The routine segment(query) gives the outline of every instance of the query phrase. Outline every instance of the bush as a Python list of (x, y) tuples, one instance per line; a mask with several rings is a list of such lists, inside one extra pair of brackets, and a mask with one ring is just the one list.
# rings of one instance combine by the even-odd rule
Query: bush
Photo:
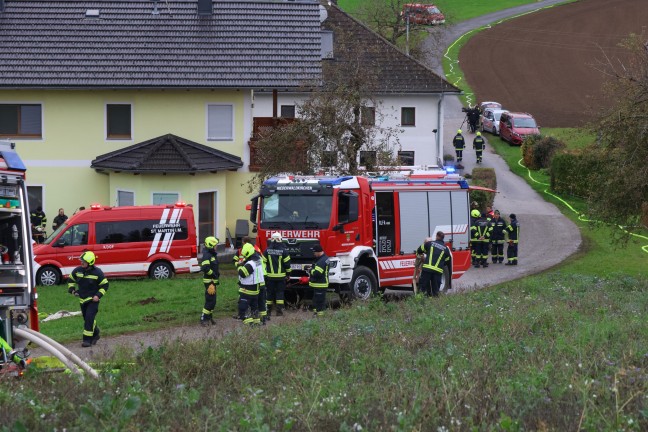
[(558, 154), (553, 158), (550, 171), (551, 179), (551, 190), (556, 193), (562, 193), (585, 198), (590, 195), (590, 188), (596, 184), (592, 181), (593, 175), (605, 169), (606, 163), (605, 155), (590, 148), (584, 151), (575, 151)]
[(444, 154), (443, 157), (444, 162), (448, 162), (449, 161), (454, 162), (455, 160), (455, 156), (451, 154)]
[[(480, 186), (492, 189), (496, 189), (497, 185), (495, 169), (491, 168), (474, 168), (472, 172), (472, 180), (471, 185)], [(495, 193), (480, 191), (472, 191), (470, 195), (471, 197), (471, 201), (477, 201), (479, 209), (483, 209), (487, 206), (492, 206), (493, 204)]]
[(558, 151), (566, 148), (566, 144), (560, 140), (551, 136), (532, 135), (526, 138), (525, 139), (522, 144), (522, 153), (525, 166), (531, 169), (535, 170), (543, 168), (549, 168), (551, 164), (551, 160)]

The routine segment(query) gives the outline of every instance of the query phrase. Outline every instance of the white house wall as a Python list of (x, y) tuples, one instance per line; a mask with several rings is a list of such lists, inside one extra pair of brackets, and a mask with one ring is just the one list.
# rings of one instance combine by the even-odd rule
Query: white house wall
[[(437, 137), (443, 137), (443, 102), (439, 113), (439, 106), (440, 94), (421, 94), (419, 95), (386, 95), (381, 98), (377, 109), (376, 120), (383, 118), (383, 128), (391, 127), (401, 129), (400, 139), (400, 151), (415, 151), (415, 165), (435, 165), (442, 156), (437, 149), (442, 148), (437, 141)], [(273, 110), (271, 93), (262, 93), (256, 92), (254, 96), (253, 117), (272, 117)], [(281, 105), (297, 105), (305, 100), (309, 96), (305, 94), (281, 93), (278, 96), (277, 111), (279, 116)], [(400, 126), (401, 107), (415, 107), (415, 126)], [(436, 134), (431, 131), (437, 129)], [(382, 117), (378, 112), (384, 113)]]

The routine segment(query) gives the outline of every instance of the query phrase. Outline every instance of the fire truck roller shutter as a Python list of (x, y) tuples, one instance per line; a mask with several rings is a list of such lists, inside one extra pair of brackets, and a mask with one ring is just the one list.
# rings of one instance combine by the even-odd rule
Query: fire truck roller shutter
[(412, 253), (421, 245), (423, 238), (430, 237), (428, 217), (427, 196), (427, 192), (401, 192), (399, 192), (400, 232), (400, 251), (407, 253)]
[(453, 234), (450, 236), (446, 235), (446, 241), (452, 240), (454, 249), (465, 249), (469, 247), (470, 235), (469, 206), (469, 194), (464, 190), (461, 191), (451, 191), (452, 207), (452, 214)]

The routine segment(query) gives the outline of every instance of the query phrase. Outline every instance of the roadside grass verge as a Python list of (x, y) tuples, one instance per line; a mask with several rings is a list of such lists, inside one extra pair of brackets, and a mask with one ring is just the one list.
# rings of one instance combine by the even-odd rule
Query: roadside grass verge
[[(640, 248), (648, 244), (648, 240), (643, 239), (631, 238), (626, 245), (613, 243), (613, 231), (620, 228), (602, 224), (583, 221), (579, 216), (586, 211), (586, 204), (580, 197), (559, 196), (552, 193), (549, 188), (550, 176), (546, 170), (530, 171), (518, 163), (522, 157), (520, 147), (510, 145), (498, 137), (488, 136), (488, 142), (494, 149), (506, 162), (512, 171), (526, 180), (528, 184), (546, 200), (558, 206), (564, 214), (577, 224), (584, 239), (585, 252), (569, 259), (558, 267), (560, 271), (572, 274), (585, 274), (601, 276), (609, 276), (613, 274), (620, 274), (637, 276), (646, 274), (646, 267), (648, 263), (648, 255)], [(563, 136), (567, 139), (568, 148), (582, 147), (591, 137), (587, 132), (571, 129), (543, 129), (543, 134), (551, 134), (558, 137)], [(571, 141), (568, 137), (576, 137), (576, 141)], [(644, 236), (648, 236), (648, 232), (644, 231)]]
[[(460, 1), (452, 0), (435, 0), (428, 3), (437, 5), (446, 18), (446, 24), (453, 24), (473, 18), (501, 10), (536, 2), (536, 0), (499, 0), (495, 2), (485, 2), (482, 0), (464, 0)], [(339, 0), (338, 3), (343, 10), (351, 14), (357, 13), (360, 7), (366, 4), (368, 0)], [(385, 2), (385, 0), (377, 0)]]
[(606, 279), (588, 275), (554, 274), (529, 278), (464, 295), (450, 295), (435, 299), (415, 297), (394, 304), (377, 299), (296, 324), (240, 329), (217, 341), (176, 342), (143, 352), (135, 361), (128, 356), (115, 355), (97, 380), (78, 381), (71, 375), (28, 372), (17, 391), (8, 386), (0, 386), (0, 404), (6, 414), (3, 430), (183, 430), (188, 427), (204, 430), (273, 431), (443, 430), (506, 431), (531, 430), (646, 430), (648, 426), (648, 328), (648, 280), (629, 276)]
[[(167, 280), (157, 281), (148, 279), (110, 280), (110, 287), (105, 297), (101, 300), (97, 323), (101, 330), (103, 336), (116, 335), (198, 323), (204, 302), (204, 287), (202, 281), (202, 273)], [(38, 286), (39, 303), (39, 313), (53, 314), (58, 311), (80, 311), (78, 298), (68, 294), (67, 284), (49, 287)], [(218, 288), (215, 317), (231, 316), (236, 307), (238, 296), (237, 278), (232, 265), (221, 265), (221, 284)], [(59, 319), (41, 323), (41, 332), (62, 343), (82, 338), (83, 322), (80, 316)]]

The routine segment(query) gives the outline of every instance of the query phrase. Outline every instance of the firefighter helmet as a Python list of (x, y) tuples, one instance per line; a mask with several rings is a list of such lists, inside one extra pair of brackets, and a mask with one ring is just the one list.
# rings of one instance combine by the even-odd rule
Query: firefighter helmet
[(282, 240), (282, 238), (281, 233), (277, 232), (274, 232), (271, 237), (271, 240), (275, 242), (281, 242)]
[(462, 132), (461, 128), (460, 130), (459, 128), (457, 131), (458, 134), (461, 134)]
[(471, 212), (471, 216), (477, 218), (481, 216), (481, 214), (478, 209), (473, 209)]
[(249, 243), (245, 243), (241, 249), (241, 254), (242, 254), (244, 258), (248, 258), (252, 256), (255, 252), (254, 246)]
[(206, 236), (204, 243), (207, 248), (211, 249), (215, 247), (219, 242), (218, 238), (211, 236), (207, 237)]
[(84, 251), (79, 258), (81, 261), (86, 263), (89, 265), (94, 265), (96, 258), (94, 253), (90, 251)]
[(476, 136), (481, 136), (481, 132), (477, 131), (476, 134)]

